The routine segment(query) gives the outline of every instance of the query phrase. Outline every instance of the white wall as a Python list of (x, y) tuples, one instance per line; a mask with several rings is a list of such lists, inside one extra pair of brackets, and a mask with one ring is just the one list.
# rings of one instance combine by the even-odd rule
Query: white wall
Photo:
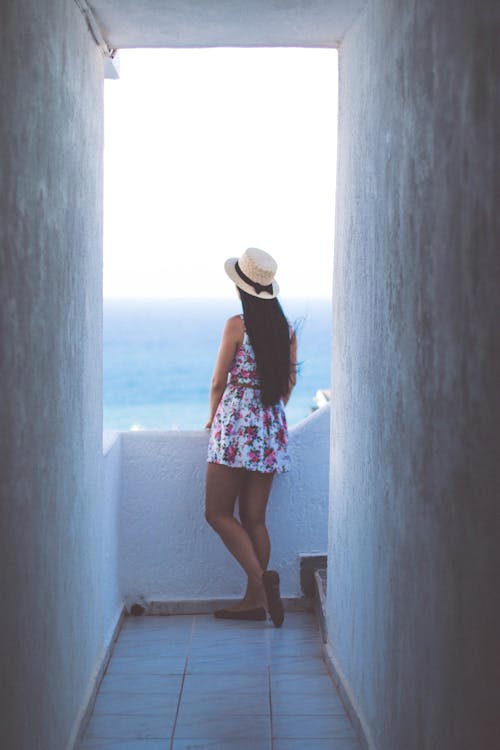
[(101, 499), (99, 513), (101, 521), (103, 547), (102, 552), (103, 566), (101, 572), (101, 605), (103, 616), (105, 637), (104, 642), (107, 646), (111, 641), (112, 633), (118, 618), (123, 609), (123, 600), (119, 587), (119, 534), (118, 530), (119, 522), (121, 491), (121, 459), (121, 443), (119, 433), (105, 432), (103, 443), (103, 493)]
[(96, 668), (110, 624), (103, 611), (102, 440), (101, 331), (102, 266), (101, 220), (103, 61), (73, 0), (25, 0), (0, 4), (0, 352), (2, 395), (0, 402), (1, 507), (0, 543), (1, 597), (0, 679), (0, 746), (6, 750), (62, 750), (70, 737)]
[(373, 0), (346, 36), (340, 48), (340, 110), (337, 224), (335, 249), (332, 444), (328, 600), (328, 627), (333, 651), (378, 750), (460, 750), (498, 745), (498, 671), (494, 661), (499, 646), (494, 628), (497, 604), (499, 468), (498, 427), (500, 414), (499, 321), (498, 183), (494, 182), (495, 129), (498, 118), (498, 72), (493, 69), (498, 29), (498, 4), (468, 0), (457, 3), (426, 0)]
[[(121, 591), (128, 604), (141, 600), (180, 601), (238, 597), (243, 592), (245, 581), (244, 574), (204, 518), (204, 487), (208, 433), (202, 432), (122, 432), (122, 492), (119, 527), (119, 559)], [(290, 597), (301, 596), (299, 580), (299, 554), (325, 553), (327, 545), (329, 433), (329, 407), (324, 407), (290, 430), (291, 472), (275, 477), (269, 503), (268, 520), (272, 546), (271, 563), (281, 574), (283, 595)]]

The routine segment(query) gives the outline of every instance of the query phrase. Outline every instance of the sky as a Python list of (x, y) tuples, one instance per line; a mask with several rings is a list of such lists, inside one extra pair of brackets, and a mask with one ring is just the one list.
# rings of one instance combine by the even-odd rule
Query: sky
[(278, 264), (277, 281), (286, 297), (323, 298), (331, 297), (336, 165), (337, 61), (335, 49), (213, 49), (121, 50), (120, 55), (120, 79), (105, 81), (104, 298), (230, 297), (235, 289), (222, 268), (225, 258), (240, 256), (247, 247), (258, 247), (272, 254)]

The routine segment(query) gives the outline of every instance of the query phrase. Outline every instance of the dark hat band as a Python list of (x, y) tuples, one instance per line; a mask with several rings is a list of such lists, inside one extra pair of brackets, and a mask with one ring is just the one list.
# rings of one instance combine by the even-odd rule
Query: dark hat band
[(272, 283), (268, 285), (263, 285), (250, 279), (241, 269), (237, 260), (235, 264), (235, 269), (238, 275), (241, 279), (243, 281), (254, 288), (254, 289), (257, 294), (261, 294), (262, 292), (266, 292), (273, 295), (273, 287)]

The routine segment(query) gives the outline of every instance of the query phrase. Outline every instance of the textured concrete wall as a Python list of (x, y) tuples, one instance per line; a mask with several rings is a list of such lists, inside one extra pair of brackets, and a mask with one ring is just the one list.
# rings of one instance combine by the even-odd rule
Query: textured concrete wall
[[(244, 589), (245, 575), (204, 519), (204, 487), (208, 435), (203, 432), (135, 432), (122, 434), (122, 493), (119, 531), (121, 591), (128, 603), (141, 599), (171, 601), (239, 597)], [(299, 558), (300, 553), (324, 553), (327, 545), (329, 433), (329, 407), (325, 407), (290, 430), (291, 471), (275, 478), (269, 503), (268, 520), (272, 546), (271, 565), (281, 572), (283, 595), (300, 597)]]
[(121, 494), (121, 443), (119, 433), (105, 432), (103, 443), (103, 493), (100, 504), (99, 513), (101, 524), (101, 532), (103, 547), (103, 567), (101, 571), (101, 603), (104, 627), (104, 646), (110, 645), (112, 633), (123, 607), (123, 602), (119, 589), (119, 544), (118, 523)]
[(102, 473), (101, 298), (102, 59), (73, 0), (6, 0), (0, 7), (0, 350), (2, 397), (0, 401), (1, 511), (0, 548), (1, 562), (0, 747), (11, 750), (62, 750), (68, 742), (98, 660), (109, 623), (105, 623), (102, 608), (103, 541), (101, 523)]
[(247, 47), (251, 46), (306, 47), (330, 47), (337, 44), (367, 0), (291, 0), (276, 2), (260, 0), (171, 0), (167, 3), (156, 0), (92, 0), (91, 4), (110, 44), (117, 48), (172, 47)]
[(498, 514), (500, 458), (497, 439), (500, 414), (499, 323), (498, 183), (494, 183), (494, 130), (498, 117), (494, 54), (498, 29), (498, 4), (425, 0), (374, 0), (348, 33), (340, 49), (340, 112), (337, 228), (334, 273), (334, 329), (331, 491), (328, 596), (328, 628), (333, 650), (378, 750), (456, 750), (493, 747), (498, 739), (498, 705), (496, 711), (498, 647), (494, 626), (498, 603)]

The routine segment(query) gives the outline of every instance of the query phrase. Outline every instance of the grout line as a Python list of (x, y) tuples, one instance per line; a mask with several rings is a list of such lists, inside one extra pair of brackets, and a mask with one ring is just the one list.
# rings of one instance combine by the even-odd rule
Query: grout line
[(175, 736), (175, 732), (180, 708), (184, 685), (186, 677), (187, 669), (190, 653), (190, 649), (195, 629), (196, 619), (194, 615), (193, 618), (190, 637), (187, 646), (187, 651), (179, 694), (176, 710), (169, 746), (169, 750), (173, 750), (173, 745)]
[(266, 632), (266, 642), (267, 664), (268, 695), (269, 699), (270, 726), (271, 746), (271, 750), (274, 750), (275, 746), (274, 738), (273, 723), (272, 701), (271, 684), (271, 667), (270, 654), (269, 629)]

